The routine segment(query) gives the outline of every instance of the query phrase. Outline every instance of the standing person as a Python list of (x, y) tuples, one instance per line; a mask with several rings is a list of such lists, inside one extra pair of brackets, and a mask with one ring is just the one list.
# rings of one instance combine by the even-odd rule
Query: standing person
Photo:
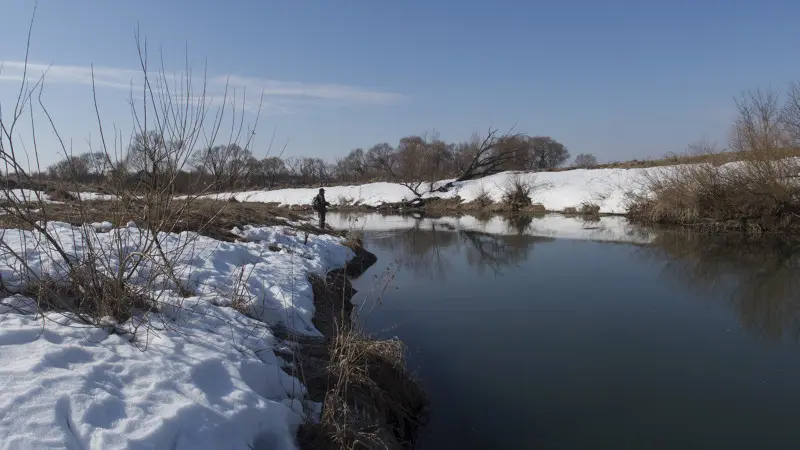
[(332, 206), (325, 199), (324, 192), (326, 191), (321, 187), (318, 194), (314, 198), (312, 202), (312, 207), (317, 211), (319, 218), (319, 228), (325, 230), (325, 216), (328, 206)]

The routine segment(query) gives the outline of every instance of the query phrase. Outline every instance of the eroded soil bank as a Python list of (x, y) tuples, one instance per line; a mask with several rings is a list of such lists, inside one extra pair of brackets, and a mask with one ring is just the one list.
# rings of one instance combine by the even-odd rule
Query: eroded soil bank
[(312, 322), (322, 334), (322, 338), (292, 335), (285, 330), (277, 330), (276, 335), (287, 343), (290, 350), (280, 354), (289, 364), (285, 368), (289, 373), (300, 378), (307, 387), (310, 400), (323, 404), (319, 421), (310, 421), (300, 426), (298, 433), (298, 441), (302, 449), (405, 449), (413, 446), (419, 428), (424, 422), (428, 402), (420, 384), (407, 369), (405, 359), (406, 347), (398, 340), (376, 340), (365, 334), (353, 320), (353, 306), (351, 299), (356, 292), (349, 280), (362, 274), (377, 261), (376, 256), (365, 249), (359, 240), (350, 240), (349, 244), (356, 256), (343, 268), (329, 271), (324, 279), (318, 276), (310, 276), (314, 294), (315, 314)]

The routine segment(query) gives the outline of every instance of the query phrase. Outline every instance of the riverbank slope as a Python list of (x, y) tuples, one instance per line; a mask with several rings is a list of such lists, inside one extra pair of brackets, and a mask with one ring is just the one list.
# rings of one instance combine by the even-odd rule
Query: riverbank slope
[[(76, 448), (273, 449), (297, 449), (297, 432), (304, 423), (320, 423), (322, 404), (312, 399), (306, 378), (288, 374), (283, 351), (294, 343), (281, 337), (277, 330), (287, 330), (292, 336), (329, 340), (319, 327), (319, 300), (313, 280), (329, 278), (366, 254), (341, 237), (310, 232), (300, 224), (233, 227), (223, 241), (188, 231), (154, 235), (130, 222), (124, 227), (72, 225), (53, 221), (46, 223), (47, 235), (56, 239), (56, 246), (37, 230), (2, 229), (2, 253), (0, 257), (0, 363), (0, 375), (7, 392), (0, 404), (0, 439), (9, 447), (32, 448), (69, 445)], [(113, 281), (120, 270), (131, 272), (122, 286)], [(156, 241), (159, 247), (142, 247), (142, 243)]]

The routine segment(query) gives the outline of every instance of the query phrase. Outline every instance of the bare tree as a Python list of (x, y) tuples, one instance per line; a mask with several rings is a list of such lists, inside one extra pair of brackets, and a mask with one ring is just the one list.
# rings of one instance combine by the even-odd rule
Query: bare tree
[(105, 155), (101, 152), (88, 152), (80, 155), (79, 157), (86, 166), (90, 174), (99, 179), (102, 176), (109, 170), (109, 163)]
[(215, 146), (195, 152), (192, 157), (192, 165), (200, 171), (204, 173), (208, 173), (213, 179), (214, 187), (218, 189), (225, 188), (232, 188), (249, 175), (251, 152), (234, 143), (227, 145), (219, 145)]
[(562, 166), (569, 158), (570, 154), (565, 146), (550, 137), (542, 136), (529, 138), (530, 164), (530, 170), (543, 170), (555, 168)]
[(787, 94), (787, 98), (782, 111), (782, 121), (786, 130), (791, 145), (795, 147), (800, 147), (800, 82), (792, 82), (789, 86)]
[(363, 181), (367, 172), (367, 165), (365, 161), (365, 155), (363, 150), (359, 148), (353, 150), (344, 158), (337, 159), (335, 166), (335, 172), (337, 177), (342, 181)]
[(734, 151), (743, 152), (759, 152), (768, 153), (788, 147), (790, 143), (790, 137), (787, 131), (779, 102), (778, 94), (771, 90), (758, 90), (743, 93), (735, 102), (739, 115), (733, 126), (730, 139), (730, 146)]
[(84, 159), (77, 156), (69, 156), (61, 161), (52, 165), (47, 168), (48, 174), (50, 178), (57, 180), (65, 181), (74, 179), (82, 181), (86, 180), (87, 176), (90, 172), (89, 167)]
[(394, 149), (389, 143), (381, 143), (373, 146), (365, 153), (364, 158), (365, 164), (369, 170), (371, 170), (383, 176), (390, 176), (394, 171), (395, 164)]
[[(89, 171), (88, 158), (72, 157), (42, 99), (42, 78), (34, 82), (28, 78), (27, 57), (17, 100), (10, 105), (0, 98), (0, 164), (19, 187), (32, 185), (30, 162), (24, 155), (32, 156), (39, 172), (37, 138), (42, 120), (56, 138), (57, 150), (66, 158), (56, 171), (66, 176), (64, 201), (68, 210), (56, 219), (86, 225), (98, 214), (118, 225), (135, 219), (137, 232), (112, 234), (108, 240), (99, 241), (92, 226), (76, 226), (70, 231), (75, 241), (63, 242), (64, 235), (52, 226), (54, 210), (38, 190), (17, 192), (8, 183), (0, 188), (0, 209), (23, 228), (35, 229), (34, 245), (53, 270), (32, 271), (28, 265), (29, 255), (21, 254), (6, 240), (0, 239), (0, 250), (16, 259), (21, 284), (44, 286), (51, 292), (36, 292), (37, 305), (69, 311), (74, 319), (90, 324), (109, 326), (108, 317), (113, 317), (115, 332), (134, 336), (141, 325), (148, 328), (150, 313), (157, 314), (159, 302), (165, 301), (178, 310), (181, 305), (169, 299), (194, 294), (185, 275), (179, 275), (175, 263), (183, 252), (192, 251), (195, 232), (178, 236), (164, 234), (189, 228), (199, 233), (214, 219), (191, 222), (186, 219), (199, 197), (206, 193), (199, 189), (179, 198), (173, 195), (174, 184), (199, 140), (203, 140), (203, 147), (212, 148), (224, 118), (224, 105), (216, 115), (208, 118), (209, 98), (197, 91), (187, 64), (185, 75), (168, 76), (164, 69), (155, 72), (149, 67), (146, 46), (137, 33), (136, 41), (139, 54), (141, 90), (131, 91), (132, 137), (126, 153), (117, 132), (104, 127), (93, 76), (94, 106), (100, 138), (100, 147), (92, 150), (91, 161), (97, 161), (96, 154), (101, 153), (106, 161), (102, 166), (118, 173), (127, 173), (126, 165), (147, 174), (135, 193), (128, 188), (123, 177), (110, 177), (105, 188), (115, 200), (99, 211), (79, 195), (70, 195), (80, 189), (81, 174)], [(23, 149), (19, 128), (24, 113), (30, 115), (31, 148)], [(52, 286), (68, 289), (75, 302), (60, 301)], [(253, 130), (246, 130), (243, 148), (247, 148)], [(232, 143), (238, 143), (240, 133), (232, 132)], [(123, 325), (136, 312), (139, 319)]]
[(274, 187), (277, 179), (288, 174), (288, 170), (283, 160), (280, 157), (274, 156), (264, 158), (261, 162), (261, 170), (265, 178), (267, 186), (266, 187), (270, 188)]
[(134, 134), (128, 147), (126, 159), (126, 164), (132, 171), (143, 173), (154, 179), (157, 171), (166, 179), (172, 176), (185, 162), (188, 151), (183, 142), (176, 140), (167, 140), (161, 131), (153, 129), (154, 130), (141, 130)]
[(597, 166), (598, 162), (595, 156), (591, 154), (580, 154), (576, 156), (574, 162), (574, 166), (580, 168), (591, 168)]
[(476, 134), (469, 142), (462, 144), (456, 151), (462, 156), (469, 155), (471, 159), (456, 181), (462, 181), (481, 177), (502, 171), (503, 166), (518, 158), (525, 140), (521, 139), (521, 135), (508, 133), (500, 136), (496, 129), (490, 129), (484, 138), (479, 138)]

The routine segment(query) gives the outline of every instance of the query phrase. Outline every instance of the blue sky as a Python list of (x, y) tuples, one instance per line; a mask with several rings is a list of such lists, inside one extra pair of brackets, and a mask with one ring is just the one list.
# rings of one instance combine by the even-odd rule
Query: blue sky
[[(195, 69), (207, 61), (210, 80), (230, 75), (240, 86), (248, 86), (248, 98), (255, 101), (261, 88), (268, 88), (267, 107), (258, 124), (254, 153), (264, 153), (274, 129), (279, 140), (289, 139), (288, 154), (319, 156), (330, 160), (352, 149), (432, 130), (447, 140), (462, 140), (491, 126), (539, 135), (549, 135), (567, 145), (573, 155), (587, 151), (606, 161), (660, 156), (669, 151), (681, 152), (691, 142), (706, 137), (726, 145), (728, 125), (734, 114), (733, 96), (745, 89), (771, 86), (782, 89), (790, 80), (799, 80), (800, 2), (788, 0), (612, 1), (569, 0), (560, 2), (403, 0), (394, 2), (359, 0), (319, 1), (161, 1), (41, 0), (34, 24), (30, 61), (51, 66), (43, 97), (61, 133), (80, 152), (86, 139), (98, 137), (85, 69), (91, 64), (103, 68), (106, 85), (99, 90), (104, 119), (123, 128), (130, 120), (126, 77), (138, 66), (134, 37), (137, 25), (153, 50), (162, 48), (168, 69), (182, 70), (185, 47)], [(30, 0), (4, 0), (0, 44), (0, 58), (6, 63), (0, 84), (0, 100), (6, 105), (13, 100), (15, 71), (24, 55), (28, 23), (33, 9)], [(39, 141), (43, 161), (55, 161), (55, 140), (43, 131)]]

